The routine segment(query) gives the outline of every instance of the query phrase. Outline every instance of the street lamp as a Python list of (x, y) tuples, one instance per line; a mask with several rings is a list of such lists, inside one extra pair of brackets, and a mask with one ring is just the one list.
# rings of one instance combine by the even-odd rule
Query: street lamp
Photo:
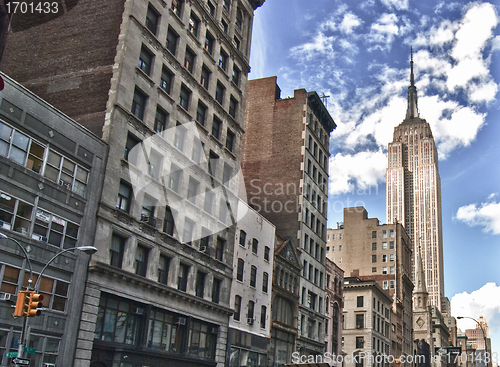
[(457, 319), (462, 319), (466, 318), (471, 319), (477, 323), (480, 327), (482, 331), (485, 345), (485, 363), (486, 367), (488, 367), (488, 362), (487, 364), (486, 359), (488, 354), (487, 347), (487, 340), (485, 331), (482, 325), (475, 319), (471, 317), (463, 316), (457, 316)]

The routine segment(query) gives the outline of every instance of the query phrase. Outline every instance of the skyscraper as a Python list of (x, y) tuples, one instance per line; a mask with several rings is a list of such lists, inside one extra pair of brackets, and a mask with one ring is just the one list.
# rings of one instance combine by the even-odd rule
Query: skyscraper
[(415, 283), (415, 256), (421, 247), (425, 277), (430, 303), (441, 309), (446, 308), (446, 299), (444, 295), (443, 256), (441, 197), (440, 179), (438, 169), (438, 156), (435, 143), (429, 123), (419, 117), (417, 98), (417, 89), (414, 83), (413, 60), (412, 54), (411, 63), (410, 85), (408, 89), (408, 105), (405, 119), (394, 129), (393, 140), (388, 146), (388, 165), (386, 177), (387, 223), (393, 223), (398, 222), (403, 223), (413, 243), (413, 279)]

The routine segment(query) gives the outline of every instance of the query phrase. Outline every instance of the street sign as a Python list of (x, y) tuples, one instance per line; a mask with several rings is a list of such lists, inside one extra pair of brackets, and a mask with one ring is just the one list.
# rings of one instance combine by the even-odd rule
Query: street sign
[(12, 362), (17, 365), (29, 366), (30, 362), (30, 360), (29, 359), (19, 358), (17, 357), (13, 359)]
[(10, 358), (17, 357), (17, 352), (7, 352), (6, 354), (5, 352), (5, 357)]
[(32, 354), (36, 353), (36, 348), (28, 347), (24, 347), (24, 352), (27, 353)]

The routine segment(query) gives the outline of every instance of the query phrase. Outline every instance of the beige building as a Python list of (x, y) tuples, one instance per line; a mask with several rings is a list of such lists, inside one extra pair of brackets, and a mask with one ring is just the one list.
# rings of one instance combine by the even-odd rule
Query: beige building
[[(483, 367), (486, 365), (484, 361), (484, 353), (487, 352), (491, 355), (492, 351), (491, 346), (491, 340), (489, 337), (489, 328), (487, 323), (484, 317), (480, 316), (477, 320), (476, 329), (465, 329), (465, 334), (468, 342), (476, 352), (476, 365), (479, 367)], [(488, 364), (488, 366), (491, 366), (491, 360)]]
[(327, 258), (326, 261), (325, 307), (326, 324), (325, 329), (325, 338), (326, 348), (325, 352), (330, 353), (333, 355), (341, 355), (342, 351), (342, 347), (341, 343), (342, 337), (343, 294), (344, 272), (340, 267)]
[[(430, 304), (438, 306), (444, 313), (448, 312), (449, 308), (444, 298), (443, 249), (442, 226), (441, 190), (438, 168), (438, 156), (435, 143), (429, 123), (419, 116), (417, 101), (417, 89), (414, 84), (413, 63), (413, 57), (411, 63), (411, 84), (408, 89), (408, 105), (406, 117), (394, 130), (393, 140), (388, 147), (388, 166), (386, 174), (386, 181), (387, 223), (402, 223), (406, 229), (413, 245), (413, 255), (417, 253), (419, 247), (421, 247), (425, 276), (430, 297)], [(415, 262), (413, 268), (413, 281), (415, 277)]]
[(413, 285), (411, 281), (411, 255), (412, 251), (409, 238), (401, 223), (389, 224), (380, 224), (378, 218), (368, 218), (368, 213), (364, 207), (344, 208), (344, 223), (337, 229), (328, 229), (327, 240), (327, 257), (335, 261), (338, 266), (345, 271), (345, 275), (351, 277), (358, 277), (364, 280), (374, 280), (393, 299), (391, 323), (391, 354), (399, 356), (412, 354), (412, 295)]

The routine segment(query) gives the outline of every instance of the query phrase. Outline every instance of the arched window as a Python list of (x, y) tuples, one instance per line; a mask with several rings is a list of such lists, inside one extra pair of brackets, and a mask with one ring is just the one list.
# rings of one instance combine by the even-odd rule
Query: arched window
[(275, 268), (274, 279), (274, 283), (277, 284), (278, 284), (279, 278), (280, 268), (278, 267)]
[(239, 7), (237, 10), (236, 16), (236, 20), (235, 22), (237, 27), (240, 29), (242, 28), (243, 20), (243, 13), (241, 9)]
[(283, 282), (284, 272), (282, 268), (280, 271), (280, 273), (279, 286), (281, 287), (283, 286)]
[(332, 316), (332, 354), (337, 356), (338, 352), (338, 342), (339, 320), (339, 307), (337, 303), (334, 303), (333, 307), (332, 308), (333, 315)]
[(337, 278), (335, 278), (334, 283), (334, 292), (337, 292)]
[(288, 272), (286, 272), (284, 278), (284, 288), (287, 289), (288, 289), (288, 276), (289, 276)]
[(329, 313), (329, 297), (326, 298), (326, 303), (325, 307), (326, 313)]

